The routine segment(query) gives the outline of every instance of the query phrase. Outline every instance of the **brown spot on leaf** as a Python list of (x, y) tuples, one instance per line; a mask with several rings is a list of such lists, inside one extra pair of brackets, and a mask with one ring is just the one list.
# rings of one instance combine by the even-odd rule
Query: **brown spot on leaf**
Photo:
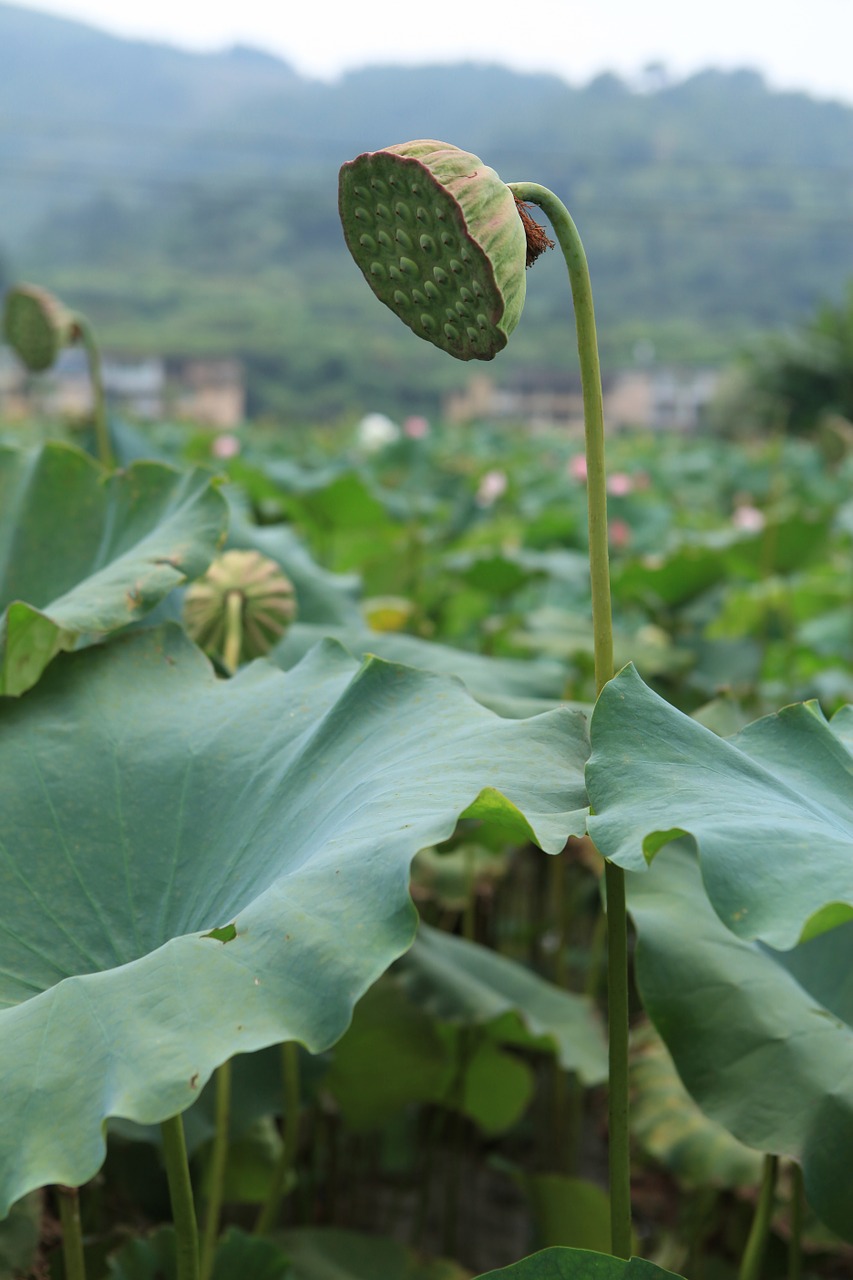
[(190, 1081), (190, 1088), (194, 1090), (198, 1088), (199, 1075), (198, 1071), (191, 1076)]

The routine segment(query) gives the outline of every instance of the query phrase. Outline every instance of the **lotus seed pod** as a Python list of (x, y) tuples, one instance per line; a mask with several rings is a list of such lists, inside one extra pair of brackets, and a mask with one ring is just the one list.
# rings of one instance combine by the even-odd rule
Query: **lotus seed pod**
[(361, 155), (340, 169), (339, 206), (347, 246), (376, 295), (419, 335), (461, 360), (490, 359), (505, 346), (520, 317), (524, 301), (527, 240), (513, 194), (499, 176), (476, 156), (437, 140), (420, 140)]
[(226, 551), (212, 562), (206, 573), (187, 589), (184, 605), (184, 624), (189, 635), (208, 655), (220, 658), (233, 670), (241, 662), (265, 655), (285, 633), (297, 610), (293, 585), (277, 563), (255, 551)]
[(4, 337), (30, 371), (39, 372), (49, 369), (55, 362), (62, 348), (72, 344), (78, 336), (77, 317), (49, 292), (37, 286), (22, 284), (9, 290), (6, 298), (4, 314)]

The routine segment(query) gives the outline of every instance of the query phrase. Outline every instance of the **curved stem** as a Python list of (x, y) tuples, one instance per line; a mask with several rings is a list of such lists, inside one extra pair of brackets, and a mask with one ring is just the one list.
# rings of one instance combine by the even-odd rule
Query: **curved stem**
[(176, 1246), (176, 1280), (199, 1280), (199, 1259), (197, 1223), (181, 1114), (161, 1123), (162, 1142), (175, 1230)]
[(76, 327), (87, 354), (93, 397), (93, 415), (99, 460), (109, 470), (114, 469), (115, 461), (108, 430), (100, 353), (91, 325), (85, 317), (77, 314), (75, 318)]
[(78, 1188), (61, 1185), (57, 1185), (56, 1189), (62, 1233), (62, 1246), (65, 1280), (86, 1280), (86, 1272), (83, 1247)]
[(208, 1280), (212, 1272), (218, 1235), (228, 1154), (231, 1087), (231, 1062), (227, 1061), (218, 1068), (215, 1080), (215, 1136), (211, 1155), (209, 1196), (206, 1208), (201, 1250), (200, 1280)]
[(295, 1165), (298, 1141), (300, 1098), (300, 1081), (298, 1047), (294, 1041), (281, 1044), (284, 1121), (284, 1133), (282, 1150), (272, 1176), (269, 1193), (256, 1222), (255, 1232), (260, 1235), (270, 1230), (275, 1223), (283, 1196), (287, 1193), (291, 1174)]
[[(586, 255), (577, 228), (561, 200), (547, 188), (533, 183), (512, 183), (508, 186), (518, 200), (539, 206), (550, 221), (566, 262), (573, 298), (584, 409), (588, 499), (588, 521), (595, 674), (597, 695), (613, 674), (613, 645), (608, 544), (603, 400), (592, 291)], [(629, 1258), (632, 1248), (628, 1114), (628, 1021), (627, 918), (623, 870), (608, 862), (606, 866), (608, 963), (609, 1074), (609, 1151), (611, 1218), (611, 1248), (614, 1255)]]
[(600, 369), (592, 292), (587, 260), (577, 228), (565, 207), (556, 195), (540, 185), (531, 183), (512, 183), (508, 186), (518, 200), (539, 205), (550, 221), (567, 264), (574, 307), (584, 408), (588, 498), (588, 518), (596, 690), (598, 694), (613, 674), (613, 650), (608, 541), (603, 406)]
[(755, 1214), (738, 1274), (738, 1280), (759, 1280), (761, 1274), (773, 1212), (775, 1187), (778, 1167), (778, 1156), (765, 1154), (763, 1178)]

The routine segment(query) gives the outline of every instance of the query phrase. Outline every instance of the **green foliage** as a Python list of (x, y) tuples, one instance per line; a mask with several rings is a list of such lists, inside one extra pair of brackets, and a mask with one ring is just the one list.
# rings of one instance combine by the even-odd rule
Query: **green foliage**
[(390, 1239), (372, 1238), (356, 1232), (330, 1229), (320, 1230), (307, 1228), (283, 1233), (280, 1238), (293, 1266), (293, 1280), (376, 1280), (381, 1276), (383, 1280), (467, 1280), (470, 1272), (449, 1260), (424, 1261), (402, 1245)]
[[(170, 1275), (169, 1231), (121, 1244), (114, 1223), (152, 1226), (168, 1214), (153, 1122), (183, 1106), (201, 1216), (214, 1189), (210, 1145), (217, 1126), (210, 1070), (234, 1053), (223, 1249), (216, 1267), (303, 1280), (388, 1276), (459, 1277), (551, 1242), (608, 1249), (599, 1180), (604, 1060), (597, 1002), (598, 857), (584, 839), (548, 863), (526, 846), (531, 834), (553, 851), (584, 826), (586, 727), (570, 710), (538, 716), (565, 697), (592, 698), (583, 484), (571, 477), (576, 442), (554, 435), (529, 440), (486, 429), (403, 441), (369, 455), (341, 434), (289, 440), (247, 429), (226, 489), (230, 544), (268, 554), (294, 581), (302, 618), (272, 656), (223, 681), (175, 629), (139, 631), (142, 622), (181, 618), (181, 582), (124, 636), (80, 623), (73, 653), (59, 653), (21, 697), (1, 699), (6, 1005), (0, 1014), (8, 1054), (2, 1150), (12, 1195), (49, 1178), (82, 1179), (102, 1161), (102, 1119), (114, 1114), (103, 1178), (81, 1192), (93, 1275), (109, 1249), (116, 1276)], [(620, 641), (670, 706), (627, 671), (609, 686), (595, 710), (589, 779), (600, 847), (630, 864), (640, 992), (686, 1084), (658, 1077), (635, 1153), (635, 1188), (649, 1226), (643, 1248), (660, 1260), (686, 1257), (687, 1211), (720, 1182), (745, 1185), (760, 1151), (774, 1146), (804, 1162), (810, 1206), (843, 1233), (849, 1216), (849, 1099), (833, 1083), (848, 1078), (850, 924), (845, 924), (850, 716), (801, 705), (747, 724), (791, 696), (817, 695), (833, 711), (851, 674), (846, 615), (851, 533), (849, 463), (796, 441), (742, 445), (634, 437), (612, 441), (611, 459), (624, 478), (610, 500), (632, 537), (613, 553)], [(225, 503), (201, 473), (139, 463), (109, 479), (75, 450), (52, 444), (39, 453), (10, 450), (9, 563), (22, 571), (15, 536), (32, 529), (31, 584), (79, 553), (66, 502), (82, 528), (145, 568), (137, 548), (177, 520), (181, 546), (215, 546)], [(371, 1226), (373, 1235), (299, 1226), (259, 1241), (229, 1230), (268, 1195), (283, 1150), (282, 1131), (298, 1144), (282, 1220)], [(493, 1275), (623, 1275), (641, 1264), (553, 1249)], [(749, 1203), (720, 1196), (704, 1263), (711, 1271), (742, 1246)], [(416, 880), (424, 924), (413, 947), (407, 866), (419, 848), (456, 869), (452, 893)], [(132, 502), (96, 505), (143, 472), (163, 478), (162, 504), (136, 519)], [(158, 426), (151, 438), (166, 457), (206, 459), (210, 441)], [(296, 1037), (321, 1054), (299, 1049), (299, 1089), (282, 1101), (279, 1039)], [(0, 1243), (32, 1250), (36, 1199), (17, 1208)], [(477, 502), (482, 475), (499, 460), (510, 482), (491, 506)], [(683, 842), (646, 862), (643, 851), (684, 830), (694, 837), (708, 892)], [(413, 1243), (467, 1262), (432, 1262), (381, 1235), (391, 1223)], [(727, 930), (711, 903), (743, 930), (798, 944), (783, 954)], [(55, 593), (90, 605), (89, 564)], [(735, 527), (745, 493), (763, 528)], [(660, 1164), (696, 1188), (684, 1204)], [(25, 484), (50, 462), (63, 483)], [(687, 714), (739, 733), (721, 741)], [(408, 630), (372, 632), (365, 617)], [(463, 926), (476, 943), (446, 933)]]
[(697, 861), (683, 842), (659, 854), (648, 874), (628, 876), (629, 908), (639, 930), (638, 983), (645, 1007), (665, 1041), (686, 1088), (707, 1114), (751, 1148), (792, 1156), (803, 1164), (808, 1199), (823, 1221), (848, 1240), (852, 1239), (850, 1211), (853, 1183), (848, 1156), (853, 1133), (853, 1047), (849, 957), (853, 926), (848, 922), (785, 953), (735, 937), (719, 919), (705, 897)]
[(175, 587), (205, 570), (225, 532), (226, 506), (206, 473), (182, 473), (159, 464), (139, 462), (125, 472), (110, 475), (83, 454), (57, 443), (30, 452), (0, 448), (0, 651), (0, 693), (17, 695), (31, 687), (58, 652), (90, 643), (144, 616)]
[(751, 724), (726, 742), (648, 691), (630, 667), (610, 682), (598, 702), (591, 726), (593, 751), (587, 769), (587, 783), (594, 814), (587, 827), (602, 854), (629, 870), (642, 870), (668, 842), (688, 834), (699, 852), (703, 883), (712, 904), (725, 925), (743, 939), (759, 938), (781, 948), (791, 947), (806, 933), (817, 933), (853, 916), (853, 870), (850, 859), (853, 821), (849, 783), (853, 761), (848, 745), (853, 709), (844, 707), (829, 724), (816, 704), (798, 704)]
[[(266, 1239), (254, 1238), (232, 1227), (220, 1240), (214, 1257), (210, 1280), (230, 1280), (239, 1275), (251, 1276), (253, 1280), (297, 1280), (287, 1255), (279, 1246)], [(176, 1280), (175, 1257), (175, 1235), (173, 1227), (163, 1227), (148, 1237), (129, 1241), (109, 1259), (108, 1280)]]
[(643, 1259), (634, 1257), (627, 1261), (601, 1253), (571, 1248), (550, 1248), (509, 1267), (483, 1274), (477, 1280), (658, 1280), (674, 1275)]
[(632, 1031), (632, 1096), (631, 1119), (632, 1132), (642, 1150), (659, 1161), (676, 1176), (681, 1186), (699, 1189), (711, 1187), (752, 1187), (760, 1182), (762, 1161), (759, 1153), (739, 1142), (727, 1130), (704, 1113), (686, 1090), (663, 1043), (648, 1023), (635, 1026)]
[[(19, 1071), (8, 1075), (3, 1133), (16, 1135), (1, 1153), (4, 1204), (52, 1180), (76, 1185), (93, 1175), (103, 1159), (102, 1122), (112, 1114), (151, 1124), (188, 1108), (214, 1067), (233, 1054), (295, 1037), (317, 1052), (340, 1037), (355, 999), (410, 942), (413, 914), (406, 890), (407, 865), (418, 848), (448, 838), (460, 811), (475, 808), (479, 791), (504, 786), (511, 821), (521, 809), (530, 832), (554, 851), (583, 826), (585, 734), (578, 717), (567, 711), (529, 722), (502, 722), (468, 698), (459, 686), (374, 660), (361, 669), (335, 645), (321, 646), (289, 676), (261, 663), (223, 684), (180, 633), (146, 632), (104, 648), (58, 660), (25, 701), (3, 704), (3, 810), (8, 854), (32, 870), (10, 883), (15, 924), (6, 931), (3, 1026), (15, 1043)], [(233, 922), (237, 937), (225, 943), (203, 935)], [(423, 770), (430, 771), (432, 800), (423, 801)], [(350, 785), (341, 803), (337, 788), (345, 770)], [(426, 725), (416, 710), (424, 701), (432, 708)], [(574, 781), (565, 775), (566, 755), (574, 759)], [(37, 1091), (29, 1064), (39, 1060)], [(32, 823), (47, 803), (48, 821)]]
[(853, 421), (853, 287), (849, 287), (846, 297), (837, 304), (824, 303), (807, 323), (797, 330), (770, 338), (743, 358), (735, 382), (718, 413), (725, 414), (743, 430), (745, 426), (783, 430), (794, 435), (813, 435), (822, 424), (830, 425), (835, 417), (850, 426)]

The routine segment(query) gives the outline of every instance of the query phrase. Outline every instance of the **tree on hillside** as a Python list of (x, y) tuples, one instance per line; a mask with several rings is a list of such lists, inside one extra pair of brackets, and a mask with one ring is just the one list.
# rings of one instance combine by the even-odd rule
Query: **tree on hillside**
[(835, 417), (853, 423), (853, 285), (851, 281), (845, 301), (838, 305), (823, 304), (811, 321), (798, 330), (771, 338), (749, 352), (741, 362), (718, 409), (718, 415), (736, 431), (752, 427), (781, 429), (791, 434), (810, 435), (826, 418)]

